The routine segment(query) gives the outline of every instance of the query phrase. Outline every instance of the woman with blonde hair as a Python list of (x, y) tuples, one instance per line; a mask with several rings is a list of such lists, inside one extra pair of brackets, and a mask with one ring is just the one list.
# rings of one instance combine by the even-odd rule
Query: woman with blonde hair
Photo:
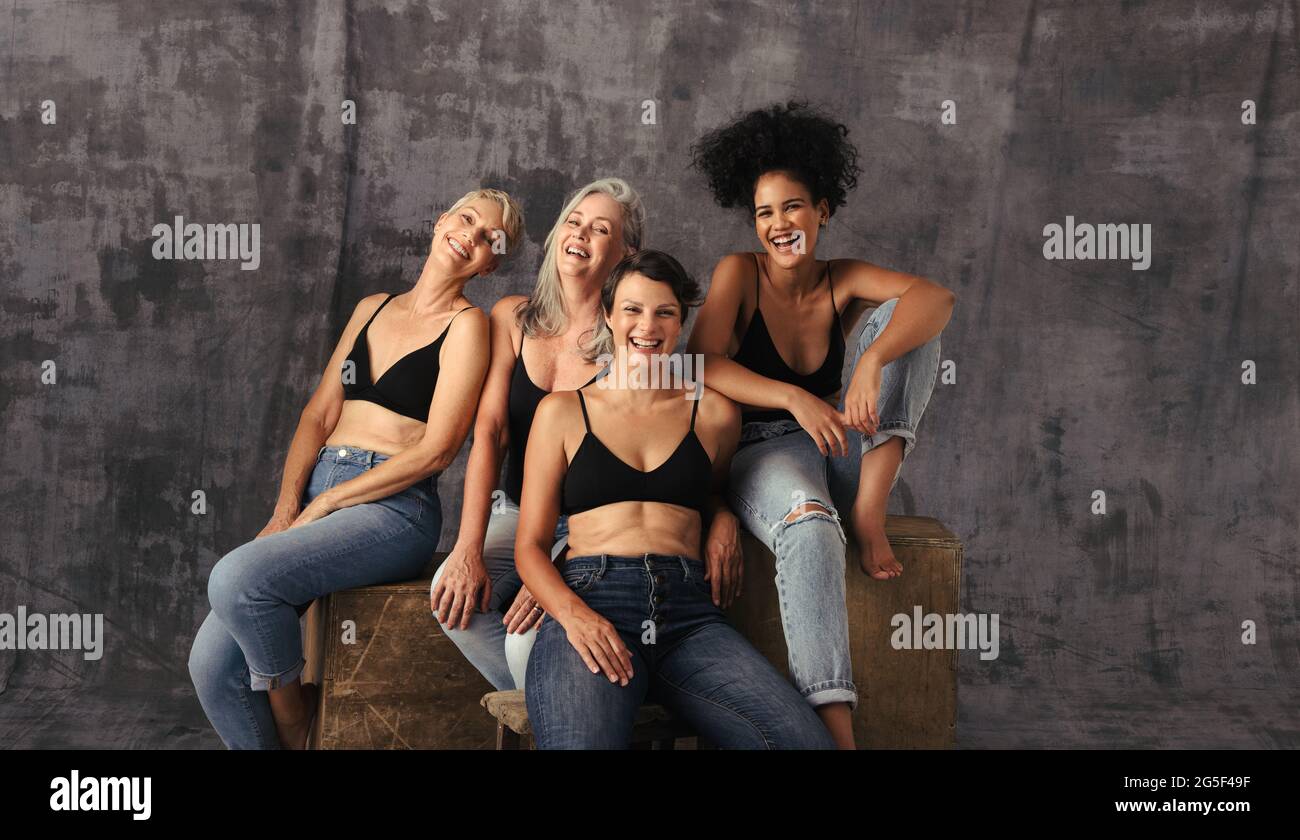
[(300, 420), (287, 456), (275, 512), (258, 537), (226, 554), (212, 570), (207, 589), (212, 610), (197, 633), (188, 665), (201, 705), (224, 743), (231, 748), (304, 748), (314, 714), (318, 692), (300, 682), (303, 661), (299, 619), (312, 600), (338, 590), (406, 579), (418, 575), (438, 545), (442, 521), (435, 478), (454, 460), (467, 434), (487, 369), (489, 321), (462, 293), (470, 279), (491, 274), (517, 243), (523, 222), (517, 205), (505, 192), (485, 188), (466, 194), (437, 219), (428, 256), (415, 286), (402, 294), (371, 294), (357, 305)]
[[(542, 611), (515, 571), (514, 549), (523, 477), (524, 453), (536, 406), (549, 392), (573, 390), (593, 382), (600, 372), (599, 357), (610, 352), (611, 344), (601, 311), (601, 288), (615, 263), (641, 247), (645, 215), (639, 194), (621, 178), (602, 178), (583, 186), (569, 197), (546, 240), (544, 255), (532, 294), (506, 296), (493, 307), (490, 319), (491, 359), (474, 429), (474, 439), (466, 470), (460, 529), (455, 545), (435, 576), (431, 588), (431, 609), (446, 633), (490, 683), (499, 690), (522, 688), (525, 665)], [(568, 529), (562, 517), (554, 530), (553, 557), (563, 549)], [(503, 461), (506, 468), (502, 489), (496, 489)]]

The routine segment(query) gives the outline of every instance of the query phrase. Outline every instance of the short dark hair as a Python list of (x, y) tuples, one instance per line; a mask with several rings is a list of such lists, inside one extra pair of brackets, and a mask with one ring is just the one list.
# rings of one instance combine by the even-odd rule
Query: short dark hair
[(677, 259), (662, 251), (645, 249), (626, 256), (614, 266), (603, 285), (601, 298), (603, 309), (607, 315), (612, 313), (615, 293), (620, 282), (629, 274), (640, 274), (646, 277), (669, 285), (681, 306), (680, 320), (685, 321), (688, 309), (700, 303), (701, 290), (697, 281), (685, 270)]
[(805, 102), (793, 101), (748, 112), (704, 136), (692, 146), (693, 166), (704, 174), (716, 202), (723, 208), (742, 207), (754, 212), (754, 191), (758, 178), (769, 172), (785, 171), (807, 187), (814, 202), (826, 199), (830, 215), (846, 203), (846, 194), (856, 186), (859, 172), (857, 148), (847, 140), (849, 128)]

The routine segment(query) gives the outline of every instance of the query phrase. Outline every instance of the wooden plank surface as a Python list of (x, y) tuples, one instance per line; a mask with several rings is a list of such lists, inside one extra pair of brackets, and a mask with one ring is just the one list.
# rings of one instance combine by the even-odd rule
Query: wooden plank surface
[[(479, 706), (480, 697), (493, 690), (442, 631), (431, 614), (428, 601), (429, 579), (344, 591), (324, 599), (324, 676), (320, 717), (320, 747), (327, 749), (493, 749), (496, 737), (495, 721)], [(355, 643), (344, 642), (345, 621), (355, 622)]]

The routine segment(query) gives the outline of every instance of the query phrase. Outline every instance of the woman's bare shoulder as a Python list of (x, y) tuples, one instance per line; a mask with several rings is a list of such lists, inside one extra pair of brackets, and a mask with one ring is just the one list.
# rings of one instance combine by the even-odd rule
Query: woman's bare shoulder
[(502, 297), (492, 306), (491, 315), (493, 320), (503, 319), (514, 322), (518, 308), (528, 300), (527, 296), (517, 294)]
[(752, 280), (756, 273), (756, 255), (752, 252), (742, 251), (729, 253), (721, 258), (715, 266), (713, 274), (713, 281), (734, 282), (746, 280)]
[(386, 292), (378, 292), (364, 297), (358, 302), (354, 309), (353, 316), (358, 316), (367, 318), (377, 310), (391, 295)]
[(534, 427), (540, 424), (562, 428), (564, 424), (571, 423), (574, 417), (580, 416), (579, 398), (576, 391), (557, 390), (548, 394), (538, 403), (533, 422)]

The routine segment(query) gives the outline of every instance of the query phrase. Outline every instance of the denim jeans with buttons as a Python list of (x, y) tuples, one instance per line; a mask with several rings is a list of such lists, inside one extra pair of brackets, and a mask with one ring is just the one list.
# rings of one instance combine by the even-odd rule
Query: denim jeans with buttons
[[(440, 623), (443, 632), (459, 649), (469, 662), (499, 691), (525, 688), (527, 662), (538, 631), (536, 625), (522, 633), (508, 633), (503, 620), (523, 585), (515, 566), (515, 542), (520, 510), (515, 502), (503, 494), (494, 499), (485, 537), (482, 556), (491, 585), (491, 592), (487, 612), (480, 612), (475, 608), (467, 628), (453, 627)], [(556, 525), (552, 559), (565, 549), (568, 537), (567, 518), (561, 514)], [(446, 568), (445, 561), (435, 573), (430, 590), (431, 595)]]
[[(297, 680), (304, 666), (300, 618), (314, 599), (344, 589), (418, 578), (437, 548), (442, 522), (435, 475), (389, 497), (340, 509), (311, 523), (252, 540), (221, 557), (209, 576), (208, 591), (211, 611), (197, 633), (190, 655), (189, 670), (203, 709), (225, 745), (232, 749), (278, 749), (279, 742), (266, 691)], [(325, 490), (352, 479), (388, 459), (386, 455), (352, 447), (322, 448), (301, 501), (304, 506)]]
[(594, 555), (570, 558), (560, 570), (565, 583), (594, 611), (612, 623), (631, 653), (633, 677), (626, 687), (590, 670), (557, 620), (545, 616), (528, 662), (526, 700), (532, 732), (538, 749), (623, 749), (629, 746), (638, 708), (646, 701), (661, 703), (717, 747), (743, 749), (834, 749), (834, 742), (821, 720), (782, 674), (728, 623), (722, 610), (714, 605), (702, 562), (682, 556), (647, 554), (639, 556)]
[[(938, 336), (882, 367), (876, 434), (868, 436), (847, 427), (848, 455), (822, 456), (812, 438), (791, 420), (744, 424), (740, 448), (732, 460), (729, 491), (730, 505), (744, 527), (772, 551), (776, 559), (776, 582), (792, 680), (811, 706), (835, 702), (848, 702), (855, 708), (859, 697), (852, 678), (846, 599), (846, 540), (839, 512), (851, 509), (857, 494), (862, 456), (895, 436), (903, 440), (903, 459), (915, 448), (917, 429), (936, 383), (941, 343)], [(888, 324), (898, 299), (893, 297), (871, 312), (854, 348), (849, 377), (864, 352)], [(828, 511), (795, 512), (810, 502)], [(890, 487), (896, 485), (901, 470), (901, 460)]]

